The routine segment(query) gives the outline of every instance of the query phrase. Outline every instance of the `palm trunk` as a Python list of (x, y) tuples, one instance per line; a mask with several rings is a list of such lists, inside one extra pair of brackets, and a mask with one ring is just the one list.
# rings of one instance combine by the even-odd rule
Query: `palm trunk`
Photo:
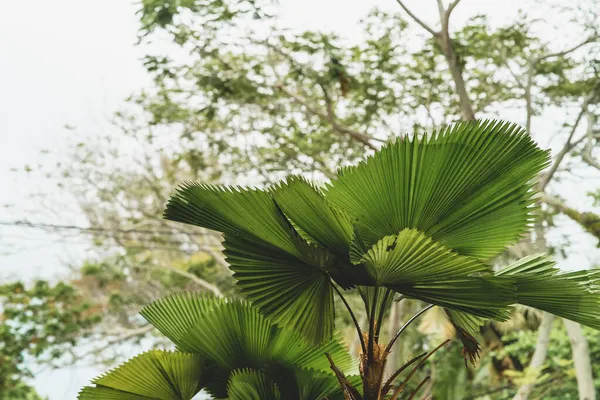
[(563, 319), (564, 324), (571, 343), (572, 355), (576, 372), (576, 376), (578, 385), (579, 399), (582, 400), (596, 400), (594, 383), (591, 365), (590, 354), (588, 343), (583, 333), (582, 326), (569, 320)]

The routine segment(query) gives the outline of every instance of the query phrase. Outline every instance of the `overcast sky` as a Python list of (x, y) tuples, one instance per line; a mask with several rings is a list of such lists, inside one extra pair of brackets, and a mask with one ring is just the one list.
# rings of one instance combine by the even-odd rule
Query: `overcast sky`
[[(144, 51), (134, 45), (138, 28), (135, 4), (124, 0), (45, 0), (1, 1), (0, 48), (0, 205), (9, 204), (14, 206), (0, 208), (0, 223), (24, 219), (66, 224), (80, 224), (76, 214), (65, 212), (66, 217), (32, 213), (30, 194), (42, 188), (56, 197), (60, 193), (39, 175), (26, 173), (23, 169), (26, 164), (35, 167), (40, 151), (50, 149), (58, 163), (73, 133), (63, 128), (65, 123), (90, 136), (111, 129), (108, 123), (109, 116), (122, 106), (127, 96), (150, 84), (139, 61)], [(85, 247), (81, 244), (57, 242), (45, 233), (8, 227), (0, 225), (0, 280), (18, 277), (30, 278), (34, 276), (52, 277), (63, 268), (65, 260), (77, 259)], [(356, 22), (375, 6), (390, 10), (399, 10), (395, 0), (280, 0), (282, 26), (303, 29), (332, 30), (351, 40), (360, 40), (360, 33), (356, 28)], [(74, 398), (79, 388), (101, 371), (93, 367), (75, 370), (48, 371), (36, 377), (35, 383), (40, 392), (56, 399)], [(496, 24), (513, 17), (521, 0), (463, 0), (452, 19), (457, 26), (468, 17), (478, 13), (488, 13)], [(408, 0), (415, 12), (433, 25), (437, 15), (435, 0)], [(565, 32), (548, 33), (558, 40), (567, 36)]]

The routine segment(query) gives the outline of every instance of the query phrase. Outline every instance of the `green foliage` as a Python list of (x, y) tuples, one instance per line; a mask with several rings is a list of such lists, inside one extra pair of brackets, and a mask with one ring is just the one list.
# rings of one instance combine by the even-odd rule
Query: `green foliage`
[(158, 28), (169, 29), (176, 41), (182, 44), (186, 42), (189, 35), (193, 33), (179, 18), (181, 14), (192, 13), (201, 16), (210, 22), (210, 27), (214, 29), (224, 24), (231, 23), (236, 16), (251, 13), (256, 19), (266, 15), (263, 13), (255, 0), (244, 0), (240, 1), (220, 0), (216, 1), (206, 0), (175, 0), (171, 1), (159, 0), (143, 0), (141, 3), (141, 8), (138, 12), (142, 26), (141, 31), (142, 36), (148, 35)]
[(596, 311), (600, 308), (600, 297), (592, 295), (598, 290), (595, 285), (600, 277), (600, 270), (596, 269), (581, 271), (561, 273), (559, 269), (554, 267), (553, 263), (543, 257), (535, 256), (529, 256), (497, 272), (496, 276), (512, 276), (516, 277), (518, 303), (546, 311), (600, 330), (600, 320)]
[[(223, 232), (226, 257), (243, 294), (259, 308), (244, 302), (185, 293), (168, 296), (144, 308), (140, 314), (175, 344), (178, 350), (200, 358), (174, 353), (171, 357), (188, 357), (186, 362), (173, 362), (180, 370), (150, 370), (165, 365), (147, 360), (155, 355), (144, 354), (95, 381), (97, 387), (84, 389), (80, 398), (92, 398), (109, 388), (146, 397), (150, 391), (165, 399), (187, 399), (203, 387), (216, 397), (253, 398), (298, 398), (300, 389), (311, 392), (311, 385), (334, 387), (345, 380), (334, 366), (335, 376), (323, 355), (327, 353), (340, 369), (350, 368), (350, 357), (333, 334), (333, 280), (345, 288), (358, 287), (369, 313), (370, 339), (391, 301), (391, 291), (444, 307), (465, 346), (465, 354), (474, 362), (480, 349), (472, 334), (481, 323), (480, 317), (502, 320), (508, 318), (512, 303), (531, 305), (594, 327), (598, 325), (598, 298), (595, 273), (580, 272), (557, 275), (552, 263), (542, 256), (525, 258), (496, 273), (483, 261), (503, 249), (525, 231), (532, 214), (532, 178), (547, 163), (547, 154), (537, 148), (528, 136), (516, 126), (498, 122), (478, 121), (458, 124), (430, 136), (397, 139), (357, 167), (345, 167), (324, 191), (297, 177), (265, 190), (191, 183), (184, 184), (170, 200), (165, 211), (165, 218)], [(153, 383), (176, 391), (162, 394), (139, 381), (131, 381), (134, 376), (145, 376)], [(199, 373), (201, 368), (210, 368), (210, 377)], [(361, 363), (363, 375), (369, 366), (369, 361)], [(184, 395), (180, 388), (184, 381), (189, 389)], [(373, 338), (369, 340), (369, 356), (373, 353)], [(385, 294), (378, 298), (379, 287), (385, 287)], [(186, 372), (191, 368), (199, 369), (194, 374)]]
[(157, 350), (153, 350), (136, 356), (119, 367), (93, 380), (96, 388), (84, 388), (80, 395), (80, 399), (95, 399), (98, 394), (102, 394), (103, 398), (123, 398), (124, 393), (134, 393), (139, 398), (151, 399), (155, 398), (166, 399), (191, 399), (200, 389), (200, 384), (206, 371), (199, 356), (191, 354), (166, 352)]
[(292, 398), (303, 400), (313, 400), (325, 395), (332, 399), (343, 399), (343, 395), (324, 355), (329, 354), (340, 368), (350, 369), (352, 365), (350, 355), (337, 338), (315, 346), (310, 345), (304, 338), (292, 329), (276, 325), (247, 303), (239, 300), (225, 300), (190, 292), (184, 292), (163, 298), (147, 306), (141, 314), (177, 346), (178, 352), (151, 351), (140, 355), (93, 381), (95, 387), (85, 387), (80, 394), (80, 399), (113, 398), (158, 398), (163, 400), (180, 399), (190, 400), (201, 388), (217, 398), (255, 399), (260, 400)]
[[(570, 340), (562, 323), (557, 321), (551, 333), (547, 360), (544, 364), (541, 376), (532, 396), (536, 398), (542, 398), (550, 400), (569, 399), (578, 399), (578, 394), (572, 357)], [(535, 330), (521, 330), (507, 334), (504, 338), (507, 344), (503, 349), (495, 353), (496, 356), (501, 357), (508, 355), (519, 358), (525, 365), (535, 350), (537, 334)], [(595, 387), (599, 387), (600, 367), (596, 361), (600, 353), (600, 334), (598, 330), (584, 327), (583, 331), (589, 347), (595, 381)], [(518, 380), (522, 374), (517, 371), (506, 371), (509, 378)]]
[[(357, 166), (344, 168), (324, 192), (297, 177), (268, 190), (220, 187), (201, 184), (186, 184), (172, 197), (165, 212), (165, 218), (221, 231), (225, 234), (225, 252), (243, 294), (277, 321), (294, 326), (316, 343), (330, 336), (333, 324), (331, 278), (343, 287), (362, 285), (383, 286), (408, 296), (476, 316), (501, 320), (508, 318), (510, 305), (519, 302), (530, 303), (526, 283), (531, 279), (552, 282), (555, 273), (533, 275), (538, 270), (520, 269), (520, 262), (501, 273), (494, 274), (484, 261), (499, 252), (525, 232), (533, 212), (531, 180), (547, 163), (547, 153), (539, 150), (524, 132), (509, 123), (476, 122), (455, 125), (429, 137), (397, 140)], [(569, 275), (565, 277), (567, 283), (550, 294), (554, 302), (534, 302), (537, 307), (560, 314), (566, 313), (575, 320), (593, 326), (597, 325), (596, 308), (568, 308), (564, 304), (582, 301), (597, 305), (598, 295), (587, 292), (591, 287)], [(455, 313), (454, 322), (471, 331), (481, 322)], [(471, 343), (470, 336), (464, 336), (465, 345)], [(536, 280), (536, 289), (544, 286)]]
[(27, 385), (25, 380), (34, 376), (29, 368), (33, 359), (39, 362), (58, 363), (63, 356), (63, 352), (75, 346), (82, 336), (86, 336), (86, 330), (96, 324), (101, 318), (100, 310), (95, 309), (92, 304), (82, 301), (81, 295), (74, 287), (64, 283), (53, 285), (46, 281), (37, 281), (29, 287), (20, 282), (0, 285), (0, 399), (39, 399), (33, 389)]

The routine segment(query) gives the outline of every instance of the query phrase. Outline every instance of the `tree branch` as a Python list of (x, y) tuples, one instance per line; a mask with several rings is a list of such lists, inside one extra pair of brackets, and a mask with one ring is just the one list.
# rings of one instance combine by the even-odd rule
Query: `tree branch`
[(460, 2), (460, 0), (455, 0), (450, 3), (446, 12), (448, 20), (450, 15), (454, 9)]
[(541, 197), (542, 201), (579, 224), (586, 231), (600, 240), (600, 216), (592, 212), (580, 212), (564, 203), (563, 201), (544, 192), (542, 192)]
[(585, 99), (581, 107), (581, 109), (572, 127), (567, 140), (561, 151), (557, 155), (555, 160), (548, 172), (543, 174), (540, 180), (539, 190), (543, 191), (550, 181), (558, 169), (560, 164), (564, 158), (575, 145), (572, 143), (572, 139), (583, 116), (587, 111), (589, 105), (594, 101), (598, 94), (600, 87), (600, 80)]
[(521, 77), (518, 76), (514, 71), (510, 65), (509, 62), (505, 49), (501, 49), (500, 53), (503, 62), (509, 72), (514, 79), (516, 84), (521, 88), (525, 90), (526, 90), (526, 86), (521, 82)]
[(101, 332), (103, 336), (116, 336), (119, 338), (116, 340), (125, 340), (129, 338), (150, 332), (153, 328), (152, 324), (148, 324), (137, 328), (129, 329), (125, 329), (109, 330)]
[(600, 163), (595, 160), (592, 154), (594, 137), (593, 127), (595, 123), (595, 117), (591, 112), (586, 112), (587, 127), (586, 134), (587, 143), (581, 156), (583, 161), (595, 169), (600, 170)]
[(166, 270), (185, 277), (189, 279), (198, 285), (212, 292), (215, 296), (219, 297), (223, 296), (221, 291), (215, 286), (193, 274), (181, 269), (169, 266), (163, 265), (153, 265), (152, 268), (161, 269)]
[(443, 4), (443, 0), (437, 0), (438, 11), (439, 13), (440, 18), (440, 22), (442, 27), (441, 32), (442, 30), (442, 35), (447, 34), (448, 34), (448, 27), (449, 19), (447, 19), (447, 16), (446, 11)]
[(538, 57), (534, 59), (534, 64), (538, 62), (549, 58), (556, 57), (561, 57), (566, 55), (586, 45), (595, 41), (600, 38), (598, 35), (594, 35), (576, 45), (559, 52), (551, 53)]
[(434, 30), (425, 23), (414, 14), (412, 13), (410, 9), (406, 7), (402, 0), (396, 0), (397, 2), (410, 17), (417, 23), (427, 31), (434, 36), (437, 36), (439, 33)]
[[(298, 103), (306, 108), (308, 112), (316, 116), (329, 123), (334, 131), (339, 133), (346, 134), (356, 141), (361, 143), (372, 150), (377, 150), (377, 147), (373, 145), (365, 135), (340, 124), (335, 119), (335, 115), (329, 110), (324, 112), (309, 104), (308, 101), (299, 95), (289, 90), (282, 84), (275, 86)], [(326, 99), (326, 103), (327, 107), (332, 108), (331, 101)]]

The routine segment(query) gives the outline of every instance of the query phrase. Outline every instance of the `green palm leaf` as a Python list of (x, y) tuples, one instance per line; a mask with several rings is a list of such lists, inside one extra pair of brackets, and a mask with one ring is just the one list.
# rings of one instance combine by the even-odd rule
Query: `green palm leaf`
[(448, 308), (472, 313), (481, 317), (504, 319), (509, 317), (509, 306), (516, 301), (512, 280), (493, 277), (491, 268), (475, 258), (460, 255), (443, 245), (434, 241), (415, 229), (404, 229), (399, 234), (385, 237), (368, 250), (358, 262), (365, 265), (367, 271), (373, 278), (377, 285), (385, 286), (406, 295)]
[(190, 328), (196, 325), (203, 315), (227, 301), (208, 294), (199, 292), (179, 292), (165, 297), (145, 306), (139, 313), (163, 334), (167, 337), (183, 351), (192, 349), (186, 348), (184, 340)]
[(406, 228), (414, 228), (461, 254), (486, 259), (495, 255), (520, 237), (528, 227), (534, 209), (530, 182), (548, 163), (548, 153), (539, 149), (523, 129), (514, 124), (491, 121), (475, 121), (455, 124), (431, 135), (411, 139), (399, 138), (359, 165), (342, 169), (337, 179), (330, 184), (326, 193), (327, 200), (350, 216), (367, 248), (372, 246), (385, 236), (394, 235)]
[(282, 252), (268, 245), (254, 243), (234, 236), (226, 235), (224, 243), (224, 253), (244, 296), (253, 302), (264, 313), (278, 323), (293, 327), (304, 334), (311, 342), (317, 344), (332, 337), (334, 328), (333, 324), (334, 318), (333, 293), (327, 271), (332, 269), (336, 259), (328, 252), (304, 242), (298, 237), (298, 247), (303, 249), (304, 261)]
[(518, 303), (542, 310), (596, 329), (600, 329), (600, 290), (597, 285), (600, 281), (600, 273), (596, 270), (561, 273), (559, 269), (554, 266), (554, 262), (547, 256), (541, 254), (527, 257), (497, 272), (497, 276), (510, 276), (516, 280), (517, 296)]
[(329, 339), (333, 332), (333, 293), (328, 281), (327, 270), (332, 268), (335, 259), (327, 250), (308, 243), (298, 235), (268, 192), (191, 183), (187, 183), (178, 190), (168, 203), (165, 213), (167, 219), (188, 223), (225, 233), (225, 253), (243, 294), (266, 314), (282, 324), (291, 325), (315, 343)]
[(247, 369), (236, 371), (232, 374), (227, 388), (227, 392), (229, 400), (281, 400), (281, 395), (279, 389), (275, 383), (270, 380), (264, 373), (254, 370)]
[(166, 219), (186, 223), (245, 238), (261, 243), (267, 243), (291, 255), (303, 257), (298, 251), (292, 239), (288, 223), (283, 216), (269, 193), (256, 189), (248, 189), (188, 182), (181, 186), (168, 202), (164, 215)]
[(481, 327), (485, 324), (486, 320), (482, 318), (463, 312), (446, 309), (443, 311), (445, 311), (450, 321), (454, 326), (456, 328), (461, 329), (473, 336), (479, 333)]
[(78, 399), (83, 400), (157, 400), (157, 397), (142, 396), (122, 391), (100, 386), (92, 387), (87, 386), (87, 387), (82, 388), (78, 395)]
[[(320, 400), (326, 398), (329, 400), (345, 400), (346, 398), (336, 377), (331, 374), (320, 373), (309, 370), (299, 370), (296, 374), (296, 378), (298, 385), (298, 400)], [(362, 382), (361, 377), (357, 375), (347, 377), (347, 379), (354, 388), (362, 388)]]
[(93, 388), (87, 388), (80, 393), (79, 399), (83, 400), (99, 398), (102, 394), (106, 399), (142, 398), (166, 400), (189, 400), (200, 390), (205, 369), (205, 364), (200, 356), (194, 354), (176, 353), (157, 350), (153, 350), (139, 355), (92, 381), (97, 386)]
[(337, 335), (317, 346), (313, 345), (291, 327), (279, 326), (245, 301), (215, 299), (209, 296), (191, 293), (178, 293), (164, 297), (145, 307), (141, 313), (148, 321), (174, 342), (179, 349), (201, 355), (203, 359), (210, 363), (211, 376), (216, 379), (205, 384), (214, 395), (224, 395), (226, 390), (225, 385), (231, 371), (245, 368), (262, 369), (270, 365), (275, 369), (293, 371), (300, 368), (330, 373), (330, 367), (325, 354), (329, 353), (340, 367), (347, 370), (352, 369), (353, 362), (345, 346)]
[(275, 200), (286, 216), (315, 242), (329, 249), (342, 257), (347, 258), (351, 241), (353, 237), (353, 226), (348, 217), (330, 205), (321, 191), (302, 177), (292, 176), (272, 189)]

